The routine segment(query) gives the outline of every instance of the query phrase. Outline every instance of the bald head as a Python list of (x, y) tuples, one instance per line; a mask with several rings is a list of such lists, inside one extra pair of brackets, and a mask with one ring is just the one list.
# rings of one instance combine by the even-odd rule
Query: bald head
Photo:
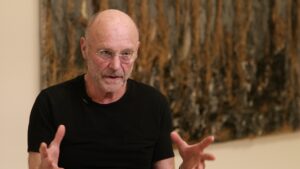
[(139, 35), (137, 27), (133, 20), (125, 13), (121, 11), (113, 9), (109, 9), (97, 13), (93, 15), (89, 21), (85, 34), (86, 38), (90, 38), (90, 36), (94, 36), (96, 32), (97, 36), (98, 35), (114, 33), (120, 33), (121, 29), (122, 33), (126, 33), (130, 36), (138, 41), (139, 41)]

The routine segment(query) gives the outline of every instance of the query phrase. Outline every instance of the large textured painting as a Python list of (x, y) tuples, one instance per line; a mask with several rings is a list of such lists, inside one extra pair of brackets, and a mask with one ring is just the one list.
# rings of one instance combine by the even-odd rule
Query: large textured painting
[(119, 9), (129, 14), (136, 22), (140, 30), (140, 37), (141, 45), (138, 58), (132, 78), (151, 85), (161, 91), (169, 100), (173, 114), (174, 127), (187, 139), (192, 141), (209, 134), (215, 134), (217, 141), (225, 141), (233, 139), (256, 136), (285, 131), (294, 131), (300, 128), (300, 0), (191, 0), (45, 0), (41, 0), (40, 8), (41, 20), (40, 24), (41, 36), (41, 80), (42, 88), (64, 81), (84, 72), (85, 68), (79, 46), (79, 39), (83, 34), (88, 19), (93, 13), (109, 8)]

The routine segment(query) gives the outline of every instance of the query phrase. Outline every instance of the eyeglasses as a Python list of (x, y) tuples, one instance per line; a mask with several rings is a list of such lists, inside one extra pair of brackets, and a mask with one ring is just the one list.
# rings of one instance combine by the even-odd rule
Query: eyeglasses
[(134, 53), (136, 53), (132, 50), (125, 50), (118, 54), (115, 52), (111, 50), (107, 49), (101, 49), (96, 52), (96, 55), (100, 57), (104, 60), (107, 61), (111, 61), (113, 58), (114, 57), (118, 55), (121, 62), (127, 64), (132, 62), (134, 58)]

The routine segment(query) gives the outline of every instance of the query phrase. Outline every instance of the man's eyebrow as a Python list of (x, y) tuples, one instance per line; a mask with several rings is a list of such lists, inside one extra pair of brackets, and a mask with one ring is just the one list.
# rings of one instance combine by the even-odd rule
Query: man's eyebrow
[(106, 47), (100, 47), (96, 49), (99, 50), (97, 51), (101, 50), (114, 51), (113, 49)]
[(125, 48), (127, 49), (120, 50), (123, 52), (125, 51), (130, 52), (134, 52), (134, 49), (130, 48)]

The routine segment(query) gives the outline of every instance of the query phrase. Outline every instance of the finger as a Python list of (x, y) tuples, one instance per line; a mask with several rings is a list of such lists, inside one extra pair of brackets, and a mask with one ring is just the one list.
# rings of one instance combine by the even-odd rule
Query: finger
[(199, 143), (198, 143), (197, 147), (202, 151), (212, 143), (214, 142), (214, 136), (209, 136), (205, 138)]
[(201, 161), (201, 165), (200, 163), (197, 167), (197, 169), (205, 169), (206, 168), (205, 165), (205, 161)]
[(51, 165), (52, 169), (62, 169), (64, 168), (60, 168), (56, 163), (52, 162)]
[(43, 142), (42, 142), (39, 148), (39, 151), (41, 155), (41, 158), (47, 158), (48, 157), (47, 148), (47, 144)]
[(203, 154), (202, 155), (202, 159), (205, 160), (211, 161), (216, 159), (216, 158), (213, 154), (205, 153)]
[(187, 143), (181, 138), (177, 132), (173, 131), (171, 134), (171, 138), (174, 143), (176, 144), (179, 149), (182, 149), (187, 146)]
[(55, 135), (55, 137), (51, 143), (53, 145), (54, 144), (58, 146), (59, 146), (65, 134), (65, 126), (63, 125), (59, 125), (59, 126)]

